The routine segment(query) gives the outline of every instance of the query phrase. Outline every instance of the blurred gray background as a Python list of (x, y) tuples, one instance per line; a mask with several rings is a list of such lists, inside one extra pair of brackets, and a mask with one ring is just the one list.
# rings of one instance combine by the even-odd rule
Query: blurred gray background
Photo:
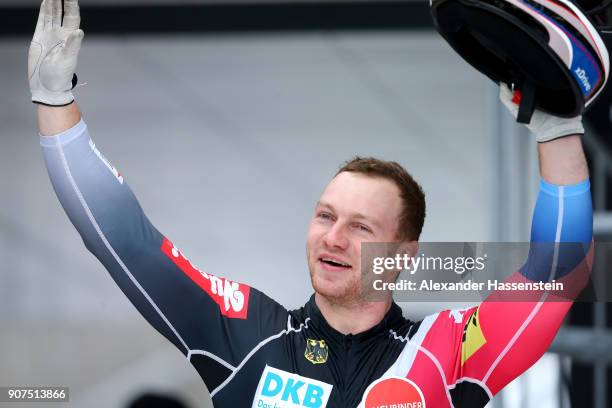
[[(86, 35), (77, 70), (82, 85), (75, 92), (94, 141), (126, 178), (152, 221), (202, 270), (256, 286), (290, 309), (301, 306), (312, 292), (305, 260), (305, 233), (316, 199), (342, 162), (356, 155), (371, 155), (400, 162), (419, 180), (427, 194), (428, 211), (422, 241), (526, 240), (537, 179), (534, 144), (498, 108), (495, 86), (457, 57), (433, 30), (401, 31), (332, 31), (182, 35), (147, 34), (90, 36)], [(27, 77), (28, 37), (0, 37), (0, 173), (0, 260), (0, 385), (63, 385), (71, 387), (71, 407), (119, 407), (144, 390), (160, 390), (176, 393), (193, 407), (210, 407), (207, 390), (186, 359), (143, 320), (83, 245), (55, 197), (47, 177), (39, 148), (34, 105), (30, 101)], [(556, 375), (562, 360), (548, 355), (494, 403), (508, 407), (559, 407), (563, 398)], [(522, 150), (524, 154), (514, 174), (523, 178), (510, 187), (523, 195), (500, 191), (500, 134), (507, 134), (505, 162)], [(402, 304), (406, 316), (415, 319), (440, 309), (442, 305)], [(500, 200), (516, 204), (516, 209), (500, 214)], [(523, 136), (524, 148), (513, 145), (516, 134)]]

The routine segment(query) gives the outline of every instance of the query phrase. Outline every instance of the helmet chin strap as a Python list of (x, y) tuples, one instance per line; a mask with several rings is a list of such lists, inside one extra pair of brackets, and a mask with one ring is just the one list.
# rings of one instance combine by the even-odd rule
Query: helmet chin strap
[(521, 98), (517, 118), (517, 122), (527, 124), (529, 124), (536, 107), (536, 102), (535, 97), (536, 91), (536, 87), (535, 83), (531, 78), (527, 77), (523, 83), (521, 90)]

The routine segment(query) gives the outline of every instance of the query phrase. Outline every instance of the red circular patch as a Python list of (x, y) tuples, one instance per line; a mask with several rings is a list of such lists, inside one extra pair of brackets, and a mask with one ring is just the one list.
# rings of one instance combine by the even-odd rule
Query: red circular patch
[(391, 408), (395, 407), (410, 408), (426, 408), (422, 394), (417, 386), (412, 381), (402, 378), (387, 378), (375, 383), (366, 395), (365, 408)]

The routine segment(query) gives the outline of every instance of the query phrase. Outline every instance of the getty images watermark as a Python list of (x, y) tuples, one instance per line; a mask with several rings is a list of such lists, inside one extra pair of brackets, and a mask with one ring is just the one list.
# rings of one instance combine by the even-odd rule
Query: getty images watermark
[[(371, 300), (381, 299), (392, 291), (397, 301), (444, 301), (477, 302), (487, 299), (503, 301), (531, 301), (536, 300), (559, 301), (576, 300), (583, 289), (588, 287), (592, 274), (594, 248), (592, 244), (578, 243), (420, 243), (418, 251), (410, 254), (410, 249), (394, 243), (367, 243), (362, 245), (361, 271), (362, 275), (362, 288)], [(598, 295), (594, 292), (582, 300), (593, 300), (597, 297), (602, 298), (612, 291), (603, 291)]]

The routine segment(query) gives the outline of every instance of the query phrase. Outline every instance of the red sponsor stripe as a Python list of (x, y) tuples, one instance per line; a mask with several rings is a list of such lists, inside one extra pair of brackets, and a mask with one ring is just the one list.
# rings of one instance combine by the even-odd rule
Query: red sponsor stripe
[(249, 286), (211, 275), (197, 269), (191, 263), (167, 238), (164, 238), (161, 248), (162, 252), (184, 273), (195, 283), (207, 293), (210, 297), (219, 307), (222, 315), (231, 318), (247, 319), (247, 317), (250, 288)]

